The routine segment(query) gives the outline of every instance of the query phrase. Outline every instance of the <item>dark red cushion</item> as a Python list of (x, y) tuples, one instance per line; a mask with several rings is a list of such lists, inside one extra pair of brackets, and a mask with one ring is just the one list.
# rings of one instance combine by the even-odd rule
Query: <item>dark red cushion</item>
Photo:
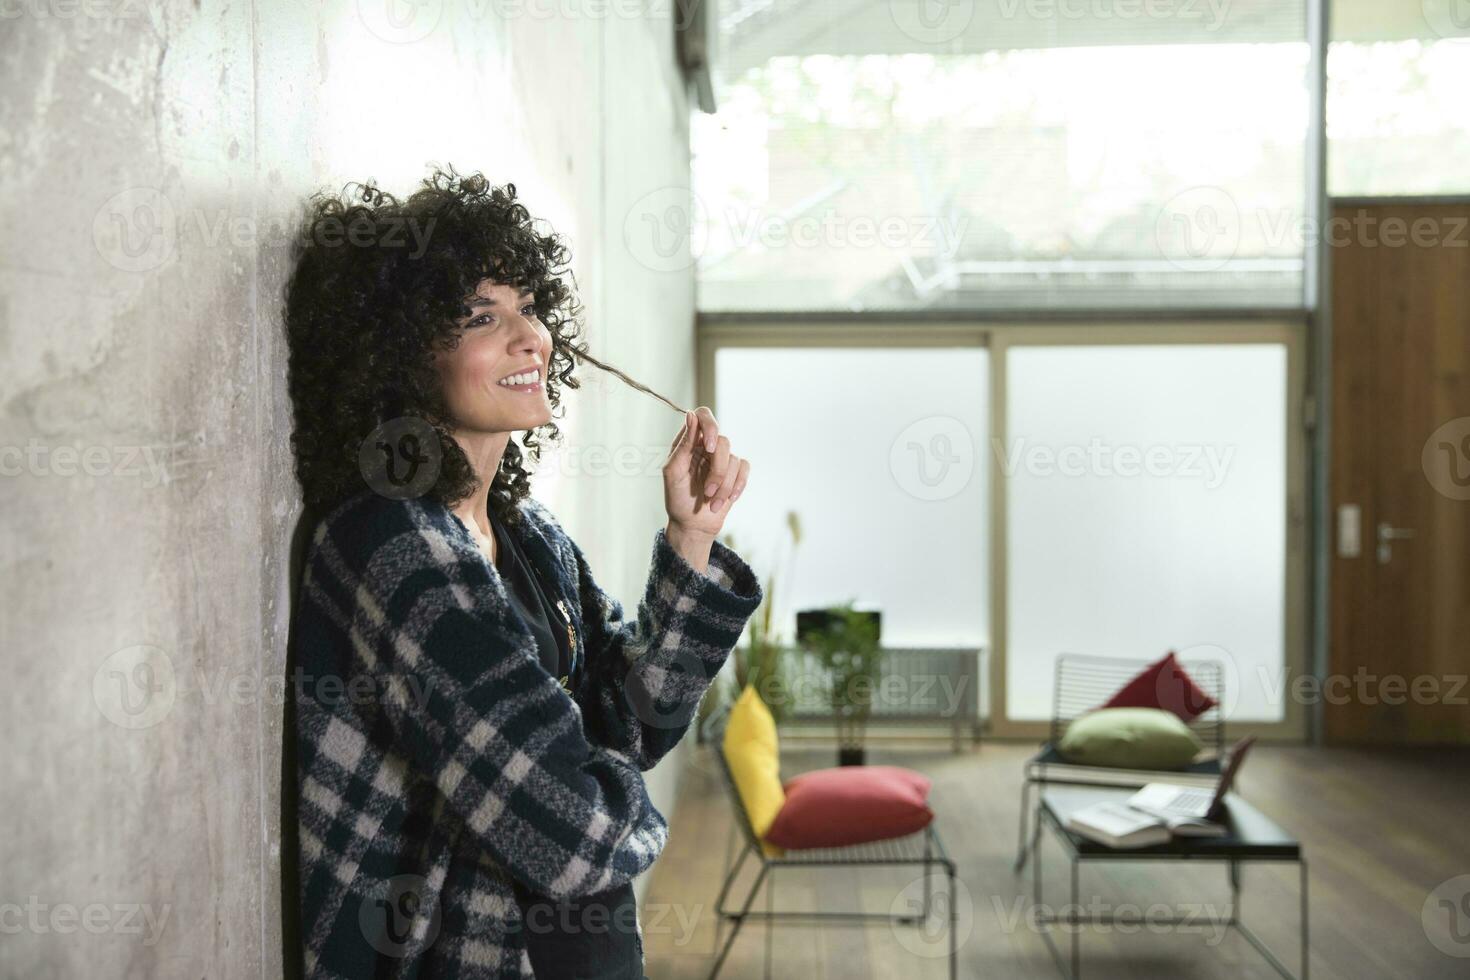
[(1176, 660), (1174, 651), (1170, 651), (1165, 657), (1151, 664), (1119, 690), (1103, 707), (1135, 707), (1156, 708), (1170, 711), (1187, 723), (1214, 707), (1218, 703), (1197, 686)]
[(899, 766), (857, 765), (820, 769), (793, 777), (784, 784), (786, 800), (765, 836), (765, 841), (787, 848), (838, 847), (904, 836), (922, 830), (934, 817), (926, 803), (932, 780), (919, 773)]

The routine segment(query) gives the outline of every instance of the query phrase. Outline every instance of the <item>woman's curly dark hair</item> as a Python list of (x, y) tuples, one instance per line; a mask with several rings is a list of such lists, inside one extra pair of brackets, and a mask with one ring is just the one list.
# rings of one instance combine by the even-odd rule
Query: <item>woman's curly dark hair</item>
[[(579, 388), (571, 371), (586, 345), (578, 345), (580, 308), (565, 243), (555, 232), (541, 230), (517, 197), (514, 183), (496, 188), (480, 173), (462, 175), (440, 166), (403, 202), (373, 185), (349, 183), (340, 196), (318, 192), (310, 201), (286, 291), (285, 325), (289, 348), (288, 389), (296, 412), (291, 440), (306, 506), (322, 512), (367, 487), (358, 456), (365, 439), (386, 421), (405, 418), (423, 419), (438, 436), (438, 479), (427, 492), (451, 506), (474, 492), (477, 475), (453, 436), (432, 354), (436, 347), (451, 349), (459, 343), (459, 322), (471, 314), (467, 301), (485, 278), (534, 293), (536, 313), (551, 333), (553, 348), (545, 387), (555, 415), (562, 387)], [(517, 504), (529, 494), (529, 476), (516, 440), (510, 440), (489, 492), (489, 505), (507, 523), (518, 519)], [(525, 433), (522, 440), (533, 463), (541, 457), (541, 434), (557, 441), (561, 431), (551, 422)]]

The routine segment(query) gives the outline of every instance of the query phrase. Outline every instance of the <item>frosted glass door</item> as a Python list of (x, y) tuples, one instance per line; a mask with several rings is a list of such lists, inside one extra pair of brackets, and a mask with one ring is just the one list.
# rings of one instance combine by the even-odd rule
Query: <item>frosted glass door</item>
[[(890, 646), (988, 646), (988, 352), (978, 348), (779, 348), (721, 347), (716, 354), (717, 411), (722, 429), (752, 462), (750, 486), (725, 523), (738, 548), (762, 575), (777, 570), (776, 611), (782, 635), (791, 637), (795, 610), (853, 601), (883, 611), (883, 643)], [(798, 511), (805, 536), (788, 570), (785, 557), (786, 513)]]
[(1007, 477), (1007, 588), (1006, 711), (1011, 720), (1043, 720), (1050, 716), (1054, 659), (1062, 652), (1154, 659), (1174, 648), (1182, 660), (1205, 656), (1225, 663), (1228, 719), (1276, 722), (1285, 717), (1280, 684), (1284, 668), (1285, 569), (1287, 545), (1287, 351), (1283, 344), (1264, 344), (1013, 346), (1007, 352), (1007, 436), (993, 443), (993, 461)]

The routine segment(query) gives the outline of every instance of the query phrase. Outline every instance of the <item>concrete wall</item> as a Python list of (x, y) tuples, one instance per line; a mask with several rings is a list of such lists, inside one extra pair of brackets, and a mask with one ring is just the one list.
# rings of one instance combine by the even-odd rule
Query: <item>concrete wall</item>
[[(291, 594), (287, 558), (300, 508), (286, 441), (290, 426), (279, 315), (288, 222), (305, 194), (367, 177), (404, 192), (437, 161), (516, 183), (532, 208), (571, 238), (596, 351), (678, 400), (692, 400), (692, 283), (685, 242), (667, 255), (637, 237), (688, 177), (687, 104), (675, 63), (670, 9), (563, 1), (406, 3), (97, 2), (11, 5), (0, 28), (0, 216), (0, 377), (0, 551), (5, 587), (0, 623), (3, 827), (0, 856), (0, 977), (275, 977), (283, 973), (281, 839), (284, 654)], [(656, 465), (625, 475), (588, 475), (568, 451), (537, 484), (615, 595), (636, 602), (662, 506)], [(595, 381), (568, 402), (569, 447), (666, 446), (679, 417), (635, 392)], [(659, 805), (670, 804), (675, 759), (652, 779)]]

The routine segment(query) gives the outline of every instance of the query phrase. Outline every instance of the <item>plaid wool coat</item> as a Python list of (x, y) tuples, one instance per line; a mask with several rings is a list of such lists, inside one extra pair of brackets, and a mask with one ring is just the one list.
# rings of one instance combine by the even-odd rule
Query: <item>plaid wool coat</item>
[(428, 498), (395, 501), (368, 491), (341, 504), (320, 523), (309, 545), (292, 639), (296, 670), (300, 891), (305, 974), (312, 978), (489, 978), (533, 976), (511, 880), (556, 899), (590, 895), (625, 883), (650, 867), (667, 841), (667, 823), (648, 798), (642, 774), (675, 746), (688, 728), (704, 693), (763, 597), (756, 575), (738, 555), (717, 540), (703, 575), (673, 549), (661, 527), (654, 537), (651, 568), (635, 620), (625, 621), (621, 605), (598, 588), (582, 552), (543, 505), (529, 497), (519, 505), (526, 521), (511, 528), (568, 622), (573, 650), (573, 679), (566, 689), (542, 667), (530, 628), (511, 610), (504, 582), (465, 528), (443, 504)]

